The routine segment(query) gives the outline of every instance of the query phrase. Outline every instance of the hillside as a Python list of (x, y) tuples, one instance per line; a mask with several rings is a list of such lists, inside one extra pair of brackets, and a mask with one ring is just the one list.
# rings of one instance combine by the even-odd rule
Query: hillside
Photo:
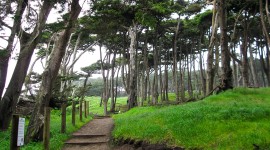
[(158, 143), (162, 143), (172, 147), (194, 148), (211, 149), (254, 149), (256, 146), (262, 149), (266, 149), (270, 147), (270, 88), (261, 88), (255, 89), (237, 88), (220, 94), (211, 96), (201, 101), (175, 106), (153, 107), (145, 107), (135, 108), (123, 114), (116, 115), (114, 116), (115, 124), (113, 135), (115, 139), (130, 139), (138, 141), (146, 141), (153, 144)]

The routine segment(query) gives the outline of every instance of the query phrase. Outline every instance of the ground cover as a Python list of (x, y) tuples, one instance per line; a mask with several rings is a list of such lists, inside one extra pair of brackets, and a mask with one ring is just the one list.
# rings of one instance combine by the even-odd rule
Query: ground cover
[(117, 115), (114, 116), (115, 124), (115, 129), (113, 132), (114, 139), (131, 139), (139, 141), (146, 141), (153, 144), (158, 143), (163, 143), (173, 147), (197, 148), (210, 149), (252, 149), (257, 146), (263, 149), (270, 148), (270, 88), (246, 89), (248, 88), (237, 88), (220, 94), (211, 96), (201, 101), (175, 106), (158, 106), (134, 108), (126, 113)]

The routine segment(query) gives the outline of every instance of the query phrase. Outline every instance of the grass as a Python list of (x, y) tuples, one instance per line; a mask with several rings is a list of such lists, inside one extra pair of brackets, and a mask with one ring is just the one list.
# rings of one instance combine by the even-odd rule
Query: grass
[(266, 149), (270, 147), (270, 88), (249, 89), (243, 88), (237, 88), (220, 94), (211, 96), (201, 101), (176, 106), (156, 107), (145, 107), (135, 108), (126, 113), (114, 116), (115, 122), (115, 128), (113, 132), (114, 139), (126, 139), (143, 140), (152, 143), (164, 143), (170, 146), (184, 147), (190, 149), (194, 148), (205, 149), (252, 149), (254, 148), (253, 144), (257, 145), (262, 149)]
[[(61, 132), (60, 134), (61, 126), (61, 114), (60, 110), (52, 110), (51, 115), (51, 122), (50, 129), (51, 127), (50, 149), (56, 150), (60, 150), (62, 147), (64, 143), (63, 142), (67, 140), (73, 132), (74, 132), (81, 128), (81, 127), (92, 119), (91, 117), (85, 118), (84, 118), (82, 122), (80, 121), (79, 120), (79, 116), (77, 113), (76, 118), (76, 122), (74, 127), (71, 123), (71, 110), (69, 107), (67, 110), (67, 114), (66, 123), (67, 121), (66, 128), (66, 133), (62, 134)], [(10, 138), (10, 129), (4, 132), (0, 132), (0, 138), (1, 136), (0, 144), (1, 150), (9, 150)], [(28, 144), (21, 147), (22, 150), (41, 150), (43, 149), (43, 145), (42, 142), (32, 142)], [(26, 124), (27, 124), (28, 124), (28, 118), (26, 118)], [(27, 126), (27, 125), (26, 125), (25, 130), (26, 130)]]
[[(94, 114), (96, 114), (103, 115), (104, 113), (104, 108), (103, 104), (102, 107), (99, 107), (101, 97), (100, 99), (100, 97), (92, 96), (90, 97), (86, 97), (86, 101), (87, 99), (90, 103), (89, 111)], [(128, 104), (127, 103), (127, 97), (119, 97), (118, 99), (117, 97), (116, 106), (117, 111), (119, 108), (119, 106), (124, 105)], [(108, 107), (107, 105), (108, 112), (110, 109), (110, 102), (111, 102), (109, 98), (108, 103)]]
[[(59, 110), (52, 110), (51, 115), (51, 122), (50, 129), (51, 127), (50, 149), (56, 150), (60, 150), (63, 146), (64, 142), (65, 141), (69, 138), (71, 134), (81, 128), (81, 127), (92, 119), (91, 117), (85, 118), (81, 121), (83, 122), (79, 121), (79, 116), (77, 111), (76, 118), (76, 124), (74, 127), (71, 123), (71, 106), (67, 108), (67, 114), (66, 123), (67, 121), (66, 128), (66, 133), (62, 134), (61, 132), (60, 134), (61, 126), (61, 111)], [(103, 106), (99, 108), (100, 97), (86, 97), (86, 100), (90, 100), (90, 104), (89, 111), (95, 114), (103, 115)], [(9, 150), (10, 144), (10, 129), (4, 132), (0, 132), (0, 149), (3, 150)], [(42, 142), (32, 142), (28, 144), (21, 147), (22, 150), (42, 150), (43, 146)], [(125, 97), (121, 97), (123, 98), (117, 98), (117, 103), (116, 108), (121, 105), (125, 105), (126, 103), (127, 98)], [(25, 131), (27, 128), (28, 122), (28, 118), (26, 118), (26, 122)], [(108, 102), (108, 109), (109, 111), (110, 103), (110, 99)]]

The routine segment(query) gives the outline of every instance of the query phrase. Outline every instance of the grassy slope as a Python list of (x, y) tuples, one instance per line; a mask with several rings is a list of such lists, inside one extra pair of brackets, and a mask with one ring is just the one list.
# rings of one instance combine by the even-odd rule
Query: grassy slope
[(243, 89), (242, 88), (228, 91), (218, 95), (214, 95), (205, 99), (206, 100), (176, 106), (156, 107), (143, 107), (133, 109), (126, 113), (115, 116), (115, 129), (112, 135), (116, 138), (129, 138), (137, 140), (144, 140), (153, 143), (165, 143), (171, 146), (178, 146), (188, 148), (219, 149), (253, 149), (253, 144), (259, 145), (260, 147), (265, 149), (270, 147), (270, 88), (252, 89)]
[[(64, 134), (60, 133), (61, 125), (61, 112), (58, 110), (52, 110), (51, 115), (51, 122), (50, 129), (51, 127), (50, 149), (55, 150), (59, 150), (61, 149), (63, 145), (63, 141), (67, 140), (70, 136), (70, 134), (81, 128), (81, 126), (82, 126), (91, 120), (92, 118), (89, 117), (85, 119), (85, 117), (81, 123), (79, 120), (79, 116), (77, 113), (76, 118), (76, 124), (74, 127), (71, 123), (71, 110), (69, 107), (67, 110), (67, 126), (66, 133)], [(9, 150), (10, 136), (10, 128), (9, 130), (4, 132), (0, 132), (0, 149), (3, 150)], [(28, 144), (20, 148), (23, 150), (42, 150), (43, 148), (42, 142), (32, 142)], [(25, 120), (28, 122), (28, 119)], [(27, 127), (28, 126), (26, 126), (25, 131)]]

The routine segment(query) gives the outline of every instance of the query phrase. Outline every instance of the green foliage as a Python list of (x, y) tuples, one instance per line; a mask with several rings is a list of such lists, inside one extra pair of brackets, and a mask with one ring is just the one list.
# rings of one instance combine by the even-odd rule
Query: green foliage
[(87, 73), (93, 73), (98, 70), (101, 70), (101, 63), (99, 62), (95, 62), (97, 63), (94, 63), (89, 66), (88, 66), (81, 68), (81, 70)]
[(143, 140), (152, 143), (164, 143), (170, 146), (176, 146), (194, 149), (192, 148), (207, 149), (253, 149), (253, 143), (263, 149), (270, 147), (270, 128), (269, 124), (270, 118), (270, 89), (268, 88), (253, 89), (239, 88), (240, 89), (235, 89), (216, 95), (211, 96), (202, 101), (195, 102), (177, 106), (157, 107), (147, 107), (135, 108), (124, 114), (114, 116), (115, 122), (115, 129), (113, 133), (113, 136), (118, 139), (122, 138), (127, 139)]
[(195, 3), (193, 4), (187, 5), (189, 6), (185, 9), (185, 13), (191, 15), (189, 14), (199, 13), (201, 11), (202, 7), (200, 4)]
[(5, 49), (0, 49), (0, 58), (4, 58), (9, 56), (9, 52)]
[(186, 36), (198, 36), (200, 32), (204, 31), (210, 28), (210, 27), (212, 23), (212, 12), (213, 11), (209, 10), (202, 13), (198, 14), (193, 18), (191, 19), (187, 19), (183, 21), (184, 23), (184, 31), (183, 31)]

